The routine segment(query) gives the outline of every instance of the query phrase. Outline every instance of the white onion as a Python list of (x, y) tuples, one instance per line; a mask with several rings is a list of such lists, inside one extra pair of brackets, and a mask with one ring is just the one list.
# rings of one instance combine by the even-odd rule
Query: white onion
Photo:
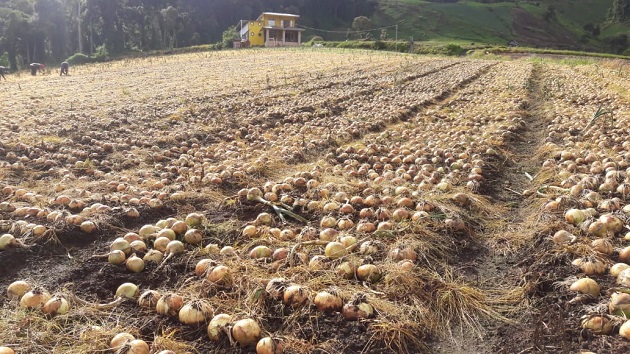
[(289, 285), (284, 291), (283, 298), (283, 302), (288, 305), (295, 307), (303, 306), (308, 302), (309, 298), (309, 294), (307, 290), (303, 287), (299, 285)]

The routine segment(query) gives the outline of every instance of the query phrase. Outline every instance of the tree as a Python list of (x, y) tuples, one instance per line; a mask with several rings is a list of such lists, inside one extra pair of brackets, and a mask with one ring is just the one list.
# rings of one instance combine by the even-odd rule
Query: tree
[(228, 29), (223, 32), (222, 37), (222, 44), (223, 48), (231, 48), (232, 46), (233, 41), (238, 40), (239, 40), (239, 33), (234, 25), (228, 28)]
[(619, 22), (624, 22), (630, 20), (630, 0), (613, 0), (612, 6), (609, 10), (608, 19), (611, 22), (615, 23)]
[[(352, 27), (355, 31), (360, 32), (364, 32), (370, 30), (372, 27), (372, 23), (370, 19), (364, 16), (359, 16), (353, 19)], [(368, 37), (363, 33), (359, 33), (359, 37), (363, 38)], [(366, 33), (369, 34), (369, 32)]]

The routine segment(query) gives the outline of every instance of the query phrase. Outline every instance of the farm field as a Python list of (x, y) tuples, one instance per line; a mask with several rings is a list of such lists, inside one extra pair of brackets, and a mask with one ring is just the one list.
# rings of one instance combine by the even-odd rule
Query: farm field
[(630, 201), (630, 63), (619, 61), (505, 60), (427, 57), (385, 52), (318, 50), (245, 50), (140, 58), (70, 68), (70, 76), (13, 74), (0, 83), (0, 270), (0, 344), (18, 353), (574, 353), (624, 353), (630, 347)]

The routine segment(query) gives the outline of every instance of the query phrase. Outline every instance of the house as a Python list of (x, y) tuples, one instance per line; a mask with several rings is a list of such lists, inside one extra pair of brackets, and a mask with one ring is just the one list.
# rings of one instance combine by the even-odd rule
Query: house
[(286, 46), (300, 46), (303, 29), (297, 27), (297, 22), (299, 15), (269, 12), (263, 12), (255, 21), (251, 20), (240, 20), (236, 29), (240, 31), (241, 47), (246, 46), (285, 47)]

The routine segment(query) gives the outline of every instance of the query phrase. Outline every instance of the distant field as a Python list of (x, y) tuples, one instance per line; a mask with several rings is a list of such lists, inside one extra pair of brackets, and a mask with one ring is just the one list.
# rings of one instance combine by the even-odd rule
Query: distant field
[[(627, 244), (630, 237), (630, 72), (627, 61), (542, 56), (450, 58), (368, 51), (312, 48), (208, 52), (144, 58), (70, 67), (70, 75), (13, 73), (0, 83), (0, 270), (0, 344), (18, 353), (263, 353), (438, 353), (601, 352), (628, 352), (624, 298), (630, 287)], [(486, 8), (469, 5), (477, 18), (505, 18), (510, 6)], [(70, 307), (60, 313), (43, 313), (65, 300)], [(12, 284), (21, 279), (31, 288), (18, 292)], [(118, 345), (110, 342), (119, 333), (128, 333)], [(131, 292), (117, 293), (125, 282)], [(440, 11), (456, 11), (443, 4)]]

